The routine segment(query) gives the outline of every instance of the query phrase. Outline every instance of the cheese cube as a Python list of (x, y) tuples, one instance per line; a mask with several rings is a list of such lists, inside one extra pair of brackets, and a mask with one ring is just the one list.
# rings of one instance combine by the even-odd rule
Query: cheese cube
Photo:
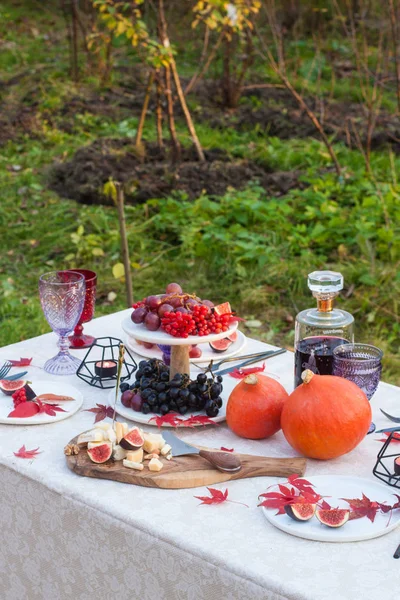
[(140, 463), (143, 461), (143, 450), (144, 449), (140, 448), (134, 451), (128, 451), (126, 454), (126, 459), (133, 462)]
[(161, 449), (161, 455), (165, 456), (170, 453), (171, 449), (172, 449), (170, 445), (169, 444), (165, 444)]
[(144, 442), (143, 447), (146, 453), (151, 453), (161, 449), (165, 445), (165, 441), (161, 434), (150, 434), (144, 433)]
[(131, 460), (124, 459), (123, 462), (123, 466), (133, 469), (141, 471), (144, 467), (143, 463), (139, 463), (130, 461)]
[(119, 461), (125, 459), (127, 455), (127, 451), (122, 448), (121, 446), (117, 445), (116, 444), (113, 448), (112, 456), (114, 460)]
[(158, 458), (154, 458), (150, 460), (149, 465), (149, 470), (152, 471), (158, 472), (163, 468), (163, 464)]

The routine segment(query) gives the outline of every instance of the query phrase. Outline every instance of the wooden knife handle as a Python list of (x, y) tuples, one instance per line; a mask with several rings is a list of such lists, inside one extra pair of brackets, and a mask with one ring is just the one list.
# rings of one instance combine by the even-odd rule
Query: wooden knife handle
[(202, 449), (199, 453), (200, 456), (210, 462), (210, 464), (220, 471), (232, 473), (233, 472), (238, 472), (241, 468), (241, 462), (238, 457), (232, 454), (225, 452), (211, 451)]

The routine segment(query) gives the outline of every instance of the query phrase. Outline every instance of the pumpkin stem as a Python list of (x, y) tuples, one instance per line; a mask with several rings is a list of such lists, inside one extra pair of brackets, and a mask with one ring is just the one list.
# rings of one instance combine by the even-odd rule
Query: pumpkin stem
[(301, 378), (303, 382), (303, 383), (308, 384), (314, 376), (314, 372), (309, 369), (306, 370), (301, 373)]
[(245, 377), (244, 381), (245, 383), (250, 385), (254, 385), (258, 383), (258, 379), (256, 375), (254, 374), (249, 374), (249, 375)]

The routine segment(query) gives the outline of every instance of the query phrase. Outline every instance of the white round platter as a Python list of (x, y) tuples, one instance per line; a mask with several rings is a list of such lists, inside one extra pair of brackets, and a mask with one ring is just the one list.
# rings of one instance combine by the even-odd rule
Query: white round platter
[[(330, 528), (320, 523), (316, 517), (304, 522), (295, 521), (287, 515), (275, 515), (278, 510), (262, 507), (265, 517), (271, 524), (285, 532), (295, 536), (310, 540), (325, 542), (349, 542), (362, 541), (378, 537), (389, 533), (400, 524), (400, 509), (386, 514), (378, 512), (373, 523), (366, 517), (349, 521), (340, 528)], [(327, 496), (326, 500), (332, 507), (349, 508), (349, 505), (340, 498), (362, 498), (363, 493), (372, 501), (390, 504), (396, 503), (396, 498), (390, 488), (372, 480), (348, 476), (333, 475), (329, 476), (318, 476), (305, 478), (315, 486), (315, 491), (321, 495)], [(267, 491), (279, 491), (276, 485)]]
[(79, 390), (73, 386), (59, 381), (43, 381), (36, 380), (30, 386), (38, 396), (45, 393), (62, 394), (75, 398), (73, 401), (60, 401), (59, 406), (67, 412), (56, 412), (56, 416), (51, 416), (44, 413), (40, 413), (28, 418), (6, 417), (14, 409), (12, 396), (0, 395), (0, 424), (25, 425), (36, 425), (54, 423), (66, 419), (70, 417), (80, 410), (83, 404), (83, 396)]
[[(239, 330), (237, 332), (238, 336), (236, 341), (232, 343), (226, 351), (219, 353), (212, 350), (208, 343), (206, 344), (199, 344), (202, 351), (202, 357), (190, 359), (191, 362), (195, 364), (200, 363), (204, 363), (209, 364), (211, 360), (217, 361), (234, 356), (243, 350), (247, 342), (245, 335)], [(148, 349), (141, 345), (132, 337), (128, 337), (127, 344), (128, 348), (136, 354), (146, 358), (153, 358), (162, 359), (162, 352), (156, 345), (152, 348)]]
[(222, 332), (218, 334), (211, 334), (204, 336), (189, 336), (186, 338), (178, 338), (172, 336), (160, 329), (156, 331), (150, 331), (142, 324), (138, 325), (133, 323), (130, 317), (126, 317), (121, 324), (123, 329), (126, 334), (140, 341), (156, 344), (171, 345), (184, 346), (215, 341), (227, 337), (236, 331), (238, 325), (236, 321), (226, 332)]
[[(154, 417), (161, 416), (153, 413), (144, 414), (133, 410), (122, 405), (120, 398), (121, 398), (121, 394), (119, 391), (116, 407), (116, 413), (125, 419), (144, 425), (155, 425), (155, 421), (149, 421)], [(238, 384), (240, 380), (233, 378), (228, 375), (223, 377), (223, 391), (221, 395), (223, 402), (223, 404), (217, 416), (211, 419), (216, 423), (224, 422), (226, 418), (226, 405), (230, 394), (234, 387)], [(188, 411), (185, 415), (179, 415), (177, 416), (183, 420), (187, 419), (193, 416), (206, 416), (204, 411), (200, 412), (197, 411), (193, 412)], [(115, 389), (111, 390), (110, 391), (108, 399), (110, 405), (114, 407), (115, 395)], [(192, 373), (192, 379), (195, 379), (199, 371)], [(170, 424), (164, 423), (161, 427), (172, 427)], [(203, 426), (201, 423), (194, 426)], [(184, 427), (184, 425), (180, 425), (180, 427)]]

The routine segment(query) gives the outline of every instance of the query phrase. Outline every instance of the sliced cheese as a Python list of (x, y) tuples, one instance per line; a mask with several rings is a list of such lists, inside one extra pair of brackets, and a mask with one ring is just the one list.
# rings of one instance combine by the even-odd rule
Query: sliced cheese
[(124, 436), (125, 435), (124, 426), (126, 424), (118, 422), (115, 422), (115, 426), (116, 440), (118, 444), (119, 444), (121, 440)]
[(143, 457), (144, 453), (143, 452), (143, 448), (140, 448), (134, 451), (128, 451), (126, 455), (127, 460), (134, 462), (140, 463), (143, 461)]
[(117, 442), (117, 437), (115, 431), (111, 428), (104, 432), (107, 436), (108, 440), (114, 444)]
[(114, 460), (119, 461), (125, 459), (127, 454), (127, 451), (125, 450), (120, 446), (119, 445), (115, 445), (113, 448), (112, 456)]
[(149, 453), (144, 456), (144, 460), (151, 460), (153, 458), (158, 458), (159, 456), (159, 454), (157, 453)]
[(165, 458), (170, 461), (172, 458), (172, 454), (170, 453), (166, 455)]
[(161, 449), (160, 454), (161, 452), (161, 455), (165, 456), (170, 453), (170, 452), (172, 449), (170, 445), (169, 444), (165, 444)]
[(83, 433), (79, 435), (77, 442), (77, 444), (82, 444), (90, 442), (95, 442), (104, 441), (104, 431), (100, 429), (97, 428)]
[(152, 471), (158, 472), (163, 468), (163, 464), (158, 458), (154, 458), (150, 460), (149, 465), (149, 470)]
[(112, 428), (112, 424), (108, 422), (101, 422), (96, 425), (96, 428), (106, 431)]
[(104, 440), (101, 441), (92, 442), (88, 442), (87, 446), (88, 448), (89, 449), (99, 446), (104, 444)]
[(124, 459), (123, 462), (123, 466), (133, 469), (141, 471), (144, 467), (143, 463), (141, 463), (133, 462), (127, 459)]

